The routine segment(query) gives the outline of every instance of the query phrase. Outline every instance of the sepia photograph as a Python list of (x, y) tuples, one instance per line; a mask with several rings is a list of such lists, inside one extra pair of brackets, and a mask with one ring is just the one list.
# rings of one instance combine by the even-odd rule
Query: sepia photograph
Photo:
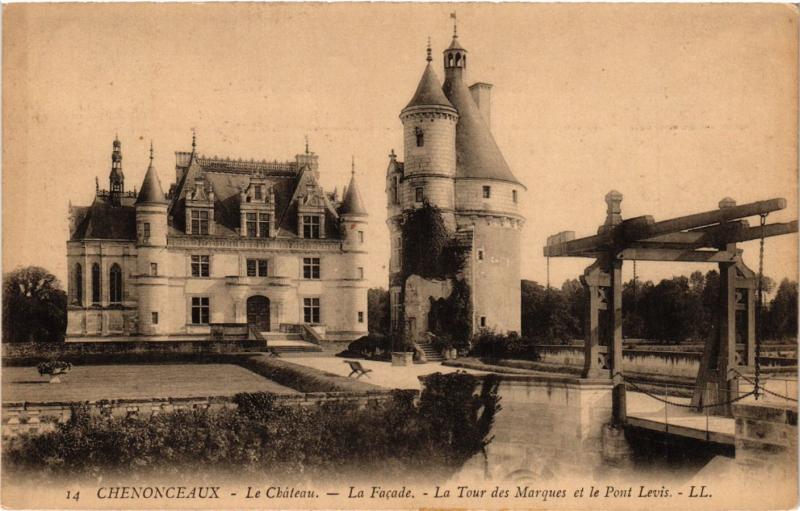
[(798, 8), (795, 4), (303, 2), (271, 3), (21, 3), (2, 8), (2, 429), (0, 505), (14, 509), (789, 509), (798, 506)]

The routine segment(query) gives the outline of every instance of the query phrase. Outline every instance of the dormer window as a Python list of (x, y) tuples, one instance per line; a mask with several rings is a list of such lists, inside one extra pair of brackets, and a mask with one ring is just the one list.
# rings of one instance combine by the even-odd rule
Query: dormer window
[(245, 214), (246, 220), (246, 233), (247, 237), (251, 237), (268, 238), (270, 234), (270, 214), (257, 212), (249, 212)]
[(415, 128), (416, 146), (419, 147), (423, 147), (424, 145), (424, 132), (421, 128), (417, 127)]
[(320, 239), (320, 215), (303, 215), (303, 237), (309, 239)]
[(274, 219), (274, 199), (272, 189), (262, 182), (253, 182), (246, 190), (242, 190), (240, 196), (240, 235), (244, 237), (266, 239), (272, 236), (276, 228), (272, 223)]
[(209, 233), (209, 210), (191, 210), (191, 234), (208, 235)]

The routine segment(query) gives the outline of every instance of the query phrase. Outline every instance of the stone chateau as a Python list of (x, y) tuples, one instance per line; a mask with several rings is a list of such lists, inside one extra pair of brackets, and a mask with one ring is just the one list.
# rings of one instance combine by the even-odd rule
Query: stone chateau
[(341, 199), (321, 188), (318, 156), (307, 149), (293, 161), (275, 162), (210, 158), (197, 154), (194, 136), (191, 152), (176, 152), (175, 181), (165, 195), (154, 167), (152, 147), (149, 166), (138, 194), (125, 189), (120, 140), (114, 139), (108, 190), (97, 188), (90, 207), (70, 207), (70, 238), (67, 244), (68, 272), (68, 340), (135, 336), (143, 340), (211, 339), (232, 332), (257, 337), (266, 332), (296, 332), (308, 329), (320, 340), (353, 340), (367, 333), (366, 229), (368, 218), (353, 173)]
[[(400, 114), (404, 132), (404, 161), (399, 161), (394, 152), (390, 153), (386, 181), (391, 248), (390, 279), (391, 326), (395, 330), (402, 327), (408, 338), (415, 341), (427, 330), (431, 299), (447, 298), (454, 284), (445, 280), (428, 280), (412, 275), (405, 282), (405, 292), (401, 294), (402, 228), (403, 213), (429, 202), (441, 210), (446, 225), (456, 239), (468, 248), (467, 261), (462, 273), (470, 288), (473, 332), (486, 328), (501, 332), (520, 331), (520, 233), (525, 220), (519, 213), (520, 194), (527, 189), (511, 172), (490, 130), (490, 102), (491, 84), (480, 82), (467, 86), (467, 50), (460, 44), (455, 26), (452, 41), (443, 54), (445, 80), (442, 86), (433, 68), (430, 43), (427, 52), (427, 63), (413, 97)], [(404, 317), (405, 325), (397, 323)]]

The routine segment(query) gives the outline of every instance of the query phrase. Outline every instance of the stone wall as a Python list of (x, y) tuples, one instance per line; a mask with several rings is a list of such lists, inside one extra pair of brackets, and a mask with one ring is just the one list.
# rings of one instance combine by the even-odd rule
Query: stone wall
[(519, 333), (521, 329), (520, 230), (508, 220), (502, 222), (479, 217), (474, 220), (470, 286), (473, 296), (474, 332), (484, 327), (503, 333), (514, 331)]
[[(702, 352), (646, 349), (623, 349), (623, 369), (627, 372), (691, 378), (696, 378), (702, 357)], [(583, 366), (584, 351), (582, 346), (548, 346), (537, 346), (537, 352), (540, 357), (539, 362), (562, 366), (579, 367)], [(760, 357), (762, 367), (780, 367), (798, 364), (796, 360), (788, 358), (768, 357)]]
[(735, 435), (736, 463), (745, 474), (758, 474), (766, 479), (776, 480), (796, 485), (797, 477), (797, 409), (766, 402), (749, 401), (733, 404), (733, 413), (736, 423)]
[[(230, 397), (218, 396), (205, 397), (132, 399), (92, 401), (86, 402), (90, 413), (100, 415), (115, 417), (127, 417), (132, 416), (144, 418), (159, 414), (182, 410), (203, 409), (214, 410), (236, 407)], [(55, 430), (58, 424), (67, 422), (71, 415), (70, 406), (74, 403), (47, 402), (43, 403), (2, 403), (2, 437), (5, 442), (22, 434), (38, 434)], [(367, 392), (315, 392), (292, 395), (275, 395), (276, 403), (288, 406), (314, 406), (328, 402), (345, 402), (365, 406), (371, 403), (385, 400), (391, 398), (391, 393), (387, 391), (369, 391)]]
[(161, 354), (233, 353), (247, 351), (266, 351), (263, 341), (160, 341), (144, 342), (140, 341), (100, 342), (40, 343), (2, 343), (2, 357), (3, 365), (28, 365), (52, 359), (59, 359), (67, 361), (80, 360), (85, 357), (107, 356), (113, 358), (125, 355), (152, 355), (155, 359)]
[(612, 387), (611, 382), (564, 377), (503, 375), (499, 388), (502, 409), (497, 415), (492, 433), (495, 437), (487, 448), (487, 474), (491, 479), (540, 478), (579, 475), (590, 476), (603, 465), (603, 427), (612, 420)]
[(452, 283), (448, 280), (425, 279), (417, 275), (412, 275), (406, 280), (405, 297), (405, 319), (408, 326), (407, 333), (409, 340), (418, 341), (421, 333), (428, 331), (428, 316), (430, 309), (430, 298), (436, 299), (449, 297), (452, 291)]

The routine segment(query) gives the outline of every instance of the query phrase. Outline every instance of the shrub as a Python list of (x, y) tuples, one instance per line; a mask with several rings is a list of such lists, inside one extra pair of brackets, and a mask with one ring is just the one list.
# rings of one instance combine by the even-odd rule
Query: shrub
[(383, 353), (387, 353), (391, 351), (391, 338), (387, 336), (379, 334), (369, 334), (353, 341), (348, 345), (347, 350), (341, 355), (349, 357), (354, 357), (373, 358)]
[(72, 363), (55, 360), (51, 360), (53, 361), (42, 362), (38, 364), (37, 369), (40, 375), (40, 376), (64, 374), (70, 371), (72, 367)]
[(528, 360), (535, 361), (541, 359), (536, 349), (536, 344), (534, 340), (518, 336), (517, 332), (512, 332), (506, 335), (500, 334), (493, 331), (484, 329), (479, 332), (474, 338), (470, 355), (478, 357), (493, 359), (500, 359), (504, 358)]
[(182, 410), (144, 418), (101, 417), (89, 414), (85, 407), (73, 407), (71, 418), (52, 432), (33, 437), (23, 437), (3, 453), (3, 469), (25, 479), (55, 475), (113, 477), (162, 476), (191, 479), (206, 473), (280, 477), (288, 481), (318, 477), (327, 481), (352, 479), (353, 474), (369, 473), (378, 478), (411, 480), (415, 478), (447, 478), (491, 441), (490, 433), (495, 414), (499, 409), (496, 378), (490, 376), (483, 380), (467, 374), (436, 375), (427, 378), (420, 400), (415, 403), (415, 391), (393, 391), (389, 400), (361, 406), (355, 403), (333, 402), (311, 407), (281, 407), (267, 393), (239, 394), (234, 398), (238, 409), (200, 410)]
[(309, 367), (291, 363), (280, 359), (259, 355), (251, 356), (235, 356), (236, 363), (249, 370), (290, 388), (303, 392), (364, 392), (382, 390), (382, 388), (369, 383), (337, 375)]

